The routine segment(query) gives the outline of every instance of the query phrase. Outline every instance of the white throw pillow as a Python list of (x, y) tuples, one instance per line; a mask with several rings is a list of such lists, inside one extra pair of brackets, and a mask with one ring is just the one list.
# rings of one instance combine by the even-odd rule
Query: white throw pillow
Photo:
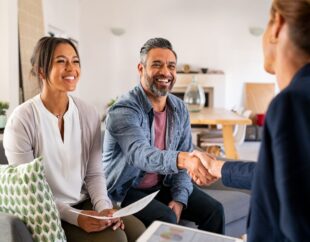
[(42, 158), (39, 158), (29, 163), (17, 166), (5, 165), (0, 165), (0, 211), (12, 214), (20, 218), (26, 225), (32, 235), (34, 241), (43, 242), (66, 241), (65, 234), (61, 226), (61, 222), (58, 210), (54, 201), (52, 192), (45, 178), (43, 166), (41, 162)]

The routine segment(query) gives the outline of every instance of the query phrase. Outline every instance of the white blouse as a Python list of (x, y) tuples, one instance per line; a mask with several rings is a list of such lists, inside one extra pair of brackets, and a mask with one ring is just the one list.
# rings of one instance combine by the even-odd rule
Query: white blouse
[(63, 141), (58, 125), (58, 119), (56, 116), (46, 109), (39, 95), (36, 95), (33, 99), (38, 116), (38, 123), (40, 127), (40, 133), (43, 142), (42, 144), (40, 153), (43, 157), (43, 163), (45, 170), (47, 181), (52, 191), (56, 201), (60, 201), (71, 205), (75, 204), (84, 199), (81, 189), (83, 181), (82, 178), (82, 157), (81, 130), (78, 110), (71, 97), (69, 95), (69, 106), (67, 111), (64, 115), (64, 135)]

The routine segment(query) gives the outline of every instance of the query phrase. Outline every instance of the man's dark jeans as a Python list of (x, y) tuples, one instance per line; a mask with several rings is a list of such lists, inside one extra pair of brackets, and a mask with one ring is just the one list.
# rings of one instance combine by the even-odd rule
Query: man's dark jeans
[[(202, 191), (194, 185), (193, 191), (189, 197), (187, 207), (184, 207), (180, 218), (195, 222), (199, 229), (217, 233), (224, 234), (224, 210), (222, 204), (217, 201)], [(128, 205), (134, 202), (159, 189), (160, 191), (151, 203), (143, 209), (134, 215), (142, 221), (148, 227), (153, 221), (158, 220), (175, 224), (178, 222), (175, 213), (167, 205), (172, 199), (169, 186), (168, 188), (162, 185), (149, 189), (140, 189), (130, 188), (124, 200), (121, 205), (123, 207)]]

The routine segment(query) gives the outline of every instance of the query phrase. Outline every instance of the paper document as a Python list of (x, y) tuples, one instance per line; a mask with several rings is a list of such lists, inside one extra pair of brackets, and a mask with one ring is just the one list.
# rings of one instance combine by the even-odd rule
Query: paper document
[(159, 190), (155, 192), (133, 203), (125, 207), (120, 209), (114, 213), (112, 217), (100, 216), (96, 216), (90, 215), (75, 211), (76, 210), (71, 210), (72, 212), (80, 214), (84, 216), (86, 216), (98, 219), (104, 220), (116, 218), (123, 217), (134, 214), (141, 210), (149, 204), (155, 197), (158, 194)]

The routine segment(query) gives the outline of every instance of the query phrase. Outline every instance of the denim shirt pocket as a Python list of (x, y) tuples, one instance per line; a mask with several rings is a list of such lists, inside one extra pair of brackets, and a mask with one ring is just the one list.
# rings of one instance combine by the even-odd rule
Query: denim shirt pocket
[(169, 140), (171, 141), (166, 143), (168, 144), (165, 144), (169, 147), (166, 147), (170, 150), (177, 150), (178, 146), (178, 145), (180, 142), (181, 134), (180, 130), (176, 130), (175, 132), (171, 131), (171, 133), (169, 130), (169, 138), (165, 140)]

